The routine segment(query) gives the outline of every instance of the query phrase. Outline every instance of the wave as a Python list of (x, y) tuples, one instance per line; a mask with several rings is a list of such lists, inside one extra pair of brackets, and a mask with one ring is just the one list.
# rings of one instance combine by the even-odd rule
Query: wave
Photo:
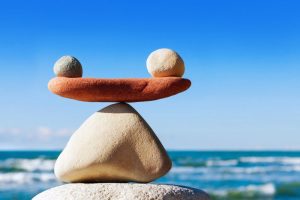
[(40, 173), (20, 172), (15, 172), (13, 173), (0, 173), (0, 185), (3, 186), (23, 185), (25, 184), (38, 183), (43, 182), (41, 183), (57, 182), (57, 180), (54, 174), (52, 173)]
[(207, 167), (212, 166), (234, 166), (238, 164), (238, 160), (234, 159), (230, 159), (232, 160), (209, 160), (206, 162), (206, 166), (209, 166)]
[(207, 190), (210, 195), (214, 198), (236, 199), (254, 199), (272, 197), (276, 194), (276, 187), (274, 184), (270, 183), (265, 183), (267, 184), (259, 185), (251, 185), (243, 186), (233, 189), (211, 190)]
[(300, 165), (300, 157), (240, 157), (239, 160), (240, 162), (247, 163), (278, 163), (294, 165)]
[(300, 166), (296, 165), (298, 166), (262, 166), (244, 167), (237, 167), (223, 168), (219, 170), (219, 171), (223, 172), (241, 174), (262, 174), (274, 172), (299, 172), (300, 170)]
[(249, 167), (233, 166), (228, 166), (219, 168), (199, 167), (184, 167), (176, 166), (171, 169), (171, 173), (181, 173), (190, 174), (200, 173), (221, 174), (250, 174), (248, 175), (255, 174), (260, 174), (265, 175), (265, 173), (289, 172), (300, 172), (300, 166), (296, 165), (297, 166), (253, 166)]
[(292, 199), (299, 199), (300, 195), (300, 182), (294, 182), (290, 183), (287, 183), (276, 185), (272, 183), (267, 183), (259, 185), (253, 185), (242, 186), (237, 188), (215, 189), (209, 189), (205, 190), (211, 195), (212, 199), (231, 199), (229, 200), (236, 199), (274, 199), (272, 198), (286, 199), (286, 197), (290, 197), (288, 198), (294, 197), (296, 197)]
[(231, 159), (225, 160), (227, 159), (221, 160), (223, 159), (218, 159), (200, 160), (193, 160), (187, 159), (189, 160), (183, 160), (183, 159), (179, 161), (177, 160), (174, 161), (175, 165), (176, 166), (193, 167), (205, 167), (222, 166), (234, 166), (238, 164), (238, 160), (236, 159)]
[(208, 169), (203, 167), (194, 167), (178, 166), (176, 167), (177, 166), (173, 167), (172, 168), (170, 172), (171, 173), (181, 174), (192, 173), (203, 173), (208, 172)]
[[(239, 158), (231, 159), (223, 159), (213, 158), (205, 160), (197, 160), (185, 159), (175, 160), (174, 163), (176, 167), (192, 167), (196, 168), (207, 167), (245, 167), (245, 165), (250, 165), (261, 164), (265, 166), (269, 165), (270, 166), (279, 166), (277, 165), (286, 166), (292, 166), (290, 169), (286, 168), (285, 172), (286, 171), (299, 171), (300, 167), (300, 157), (237, 157)], [(261, 170), (258, 168), (251, 168), (253, 169), (249, 169), (249, 171), (259, 171)], [(255, 167), (257, 166), (252, 166)], [(268, 168), (267, 171), (269, 170)]]
[(11, 159), (8, 159), (0, 161), (0, 172), (30, 172), (45, 171), (49, 171), (47, 172), (53, 171), (55, 160), (45, 159), (41, 158), (29, 159), (15, 159), (9, 158)]

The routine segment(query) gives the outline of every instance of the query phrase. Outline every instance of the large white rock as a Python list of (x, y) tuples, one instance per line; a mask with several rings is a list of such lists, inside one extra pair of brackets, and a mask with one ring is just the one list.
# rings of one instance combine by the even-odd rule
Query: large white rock
[(58, 158), (55, 165), (55, 174), (60, 181), (71, 182), (125, 182), (129, 181), (142, 182), (149, 182), (166, 174), (172, 166), (171, 162), (164, 148), (155, 134), (150, 127), (140, 115), (129, 105), (125, 103), (118, 103), (109, 106), (95, 113), (85, 121), (77, 131), (73, 134), (65, 148)]
[(173, 76), (178, 77), (182, 77), (184, 73), (185, 69), (184, 62), (177, 52), (170, 49), (164, 48), (163, 48), (152, 52), (148, 57), (146, 63), (148, 72), (154, 77), (169, 77)]
[(115, 183), (108, 183), (86, 184), (68, 184), (56, 187), (43, 192), (34, 197), (33, 200), (209, 200), (209, 196), (204, 192), (197, 189), (179, 186), (171, 185), (144, 184), (137, 184)]

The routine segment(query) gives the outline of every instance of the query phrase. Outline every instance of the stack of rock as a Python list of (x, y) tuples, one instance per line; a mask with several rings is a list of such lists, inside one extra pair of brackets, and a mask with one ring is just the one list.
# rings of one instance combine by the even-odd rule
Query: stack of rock
[(184, 62), (177, 53), (169, 49), (159, 49), (150, 54), (147, 60), (147, 68), (152, 78), (105, 79), (101, 78), (82, 78), (82, 66), (76, 58), (69, 56), (62, 57), (55, 63), (54, 71), (57, 76), (50, 81), (48, 86), (50, 91), (60, 96), (81, 101), (94, 102), (120, 102), (106, 107), (95, 113), (86, 120), (72, 136), (56, 162), (54, 171), (57, 178), (67, 184), (50, 189), (37, 195), (34, 200), (86, 199), (103, 200), (116, 200), (135, 199), (139, 200), (162, 199), (191, 199), (204, 200), (208, 199), (208, 195), (200, 190), (181, 186), (154, 184), (144, 184), (152, 181), (164, 175), (171, 169), (172, 163), (165, 149), (151, 128), (136, 110), (125, 102), (135, 102), (155, 100), (171, 96), (184, 91), (190, 87), (191, 83), (188, 79), (181, 78), (184, 73)]

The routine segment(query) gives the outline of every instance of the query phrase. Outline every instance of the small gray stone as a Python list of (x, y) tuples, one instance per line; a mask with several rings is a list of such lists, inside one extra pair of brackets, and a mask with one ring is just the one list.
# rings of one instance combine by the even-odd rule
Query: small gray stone
[(74, 184), (68, 184), (49, 189), (39, 194), (32, 199), (35, 200), (99, 200), (210, 200), (209, 196), (201, 190), (196, 189), (187, 187), (172, 185), (148, 184), (121, 183), (98, 183), (88, 184), (76, 183)]
[(81, 63), (74, 57), (72, 56), (63, 56), (58, 60), (57, 60), (54, 66), (54, 73), (59, 77), (70, 77), (68, 78), (82, 77), (83, 72)]

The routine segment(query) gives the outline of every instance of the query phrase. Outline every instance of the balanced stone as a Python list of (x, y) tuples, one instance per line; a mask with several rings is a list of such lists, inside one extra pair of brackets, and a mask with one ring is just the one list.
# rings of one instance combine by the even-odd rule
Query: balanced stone
[(134, 102), (155, 100), (171, 96), (187, 90), (191, 84), (190, 80), (177, 77), (153, 78), (131, 78), (113, 79), (91, 78), (75, 78), (55, 77), (48, 83), (48, 87), (51, 92), (60, 96), (77, 100), (91, 102)]
[(178, 77), (182, 77), (184, 73), (185, 69), (184, 62), (178, 53), (170, 49), (163, 48), (155, 51), (151, 53), (147, 59), (147, 63), (146, 61), (148, 72), (154, 77), (168, 77), (173, 76)]
[(153, 131), (143, 118), (139, 115), (137, 111), (129, 105), (125, 103), (118, 103), (109, 106), (95, 113), (87, 119), (75, 133), (71, 137), (65, 148), (58, 158), (55, 165), (55, 174), (59, 180), (66, 182), (126, 182), (130, 181), (141, 182), (149, 182), (166, 174), (170, 169), (172, 164), (164, 148)]
[(43, 192), (34, 197), (33, 200), (85, 200), (89, 199), (98, 200), (210, 200), (209, 196), (201, 190), (196, 189), (187, 187), (171, 185), (145, 184), (114, 183), (105, 183), (85, 184), (79, 183), (77, 184), (68, 184), (56, 187)]
[(63, 56), (57, 61), (56, 62), (53, 69), (56, 76), (61, 77), (67, 77), (71, 78), (78, 77), (82, 77), (83, 72), (81, 63), (74, 57), (72, 56)]

